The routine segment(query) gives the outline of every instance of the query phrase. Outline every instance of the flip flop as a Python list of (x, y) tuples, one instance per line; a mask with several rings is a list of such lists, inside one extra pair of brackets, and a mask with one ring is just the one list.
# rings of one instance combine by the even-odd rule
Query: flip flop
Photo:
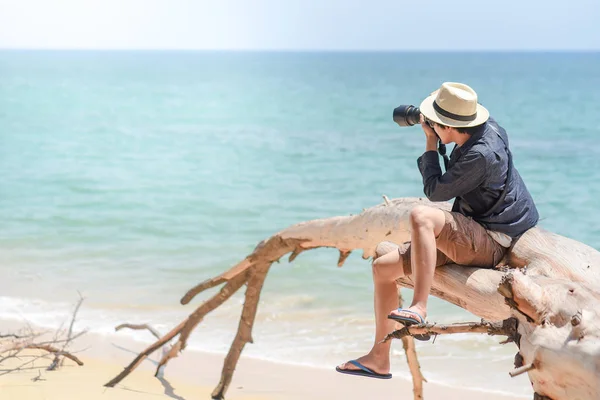
[(352, 360), (347, 363), (349, 363), (361, 369), (357, 370), (342, 369), (338, 366), (336, 367), (336, 371), (341, 373), (355, 375), (381, 379), (388, 379), (392, 378), (392, 373), (385, 374), (381, 374), (377, 373), (370, 369), (366, 367), (356, 360)]
[[(406, 309), (398, 308), (397, 311), (401, 312), (410, 313), (418, 317), (418, 319), (416, 318), (397, 315), (392, 314), (388, 315), (388, 318), (401, 323), (405, 325), (406, 327), (414, 325), (424, 324), (426, 322), (424, 318), (418, 313), (414, 311)], [(416, 334), (412, 336), (418, 340), (423, 341), (427, 341), (431, 338), (429, 334)]]

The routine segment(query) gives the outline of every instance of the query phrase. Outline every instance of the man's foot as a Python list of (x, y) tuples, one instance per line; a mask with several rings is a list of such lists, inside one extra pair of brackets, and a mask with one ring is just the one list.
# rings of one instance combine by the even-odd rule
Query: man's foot
[[(426, 309), (416, 305), (406, 309), (399, 309), (391, 311), (387, 318), (394, 320), (403, 324), (407, 327), (409, 326), (422, 324), (426, 322)], [(422, 334), (413, 334), (413, 337), (418, 340), (424, 341), (428, 341), (430, 338), (430, 334), (426, 333)]]
[[(389, 374), (390, 367), (390, 363), (389, 358), (386, 360), (380, 360), (371, 355), (372, 354), (368, 354), (354, 360), (377, 374), (382, 375)], [(357, 366), (349, 362), (347, 362), (338, 366), (338, 369), (342, 371), (360, 371), (361, 369)]]
[(389, 315), (392, 316), (405, 317), (403, 318), (412, 319), (418, 321), (418, 323), (423, 323), (426, 321), (427, 313), (427, 309), (417, 306), (412, 306), (406, 309), (398, 309), (391, 311)]

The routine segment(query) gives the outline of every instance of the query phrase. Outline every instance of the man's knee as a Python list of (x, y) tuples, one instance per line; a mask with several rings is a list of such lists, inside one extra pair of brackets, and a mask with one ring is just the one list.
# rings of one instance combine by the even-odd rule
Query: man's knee
[(409, 218), (412, 231), (433, 230), (435, 237), (439, 235), (443, 229), (447, 221), (446, 212), (435, 207), (423, 206), (416, 206), (411, 211)]
[[(396, 254), (390, 253), (384, 256), (379, 258), (373, 262), (372, 267), (373, 278), (374, 282), (393, 282), (396, 278), (402, 274), (402, 266), (401, 262), (396, 255), (397, 254), (397, 250), (393, 252)], [(392, 256), (391, 258), (397, 258), (394, 260), (386, 260)]]
[[(373, 278), (375, 282), (392, 282), (406, 274), (405, 271), (410, 262), (407, 252), (409, 248), (409, 244), (405, 243), (399, 246), (390, 242), (382, 242), (377, 246), (376, 253), (377, 257), (372, 264)], [(410, 265), (408, 267), (410, 271)]]
[(421, 228), (433, 228), (434, 224), (433, 219), (433, 208), (426, 206), (416, 206), (411, 210), (409, 218), (412, 229)]

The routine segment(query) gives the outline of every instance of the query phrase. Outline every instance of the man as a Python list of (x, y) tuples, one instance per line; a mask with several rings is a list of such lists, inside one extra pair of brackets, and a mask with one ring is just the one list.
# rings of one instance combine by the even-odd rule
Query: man
[[(364, 356), (336, 367), (337, 372), (389, 379), (391, 341), (379, 343), (388, 333), (394, 330), (394, 321), (398, 321), (408, 326), (425, 322), (427, 315), (427, 300), (432, 284), (435, 267), (450, 263), (488, 268), (493, 268), (500, 262), (513, 240), (537, 224), (539, 216), (532, 198), (513, 164), (506, 133), (477, 101), (477, 94), (471, 87), (458, 83), (447, 82), (421, 103), (422, 127), (426, 137), (426, 151), (418, 160), (418, 167), (423, 178), (424, 192), (430, 201), (446, 201), (455, 198), (451, 213), (427, 206), (416, 206), (410, 213), (411, 242), (377, 258), (373, 264), (376, 329), (375, 343), (370, 352)], [(398, 299), (395, 280), (407, 274), (412, 274), (415, 285), (413, 302), (409, 308), (396, 310)], [(446, 172), (442, 173), (436, 148), (438, 140), (445, 144), (456, 143)], [(428, 340), (429, 335), (416, 335), (415, 339)]]

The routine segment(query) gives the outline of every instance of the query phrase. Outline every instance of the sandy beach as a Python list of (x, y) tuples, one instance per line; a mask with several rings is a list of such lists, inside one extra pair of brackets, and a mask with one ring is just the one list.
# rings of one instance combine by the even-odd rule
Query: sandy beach
[[(21, 370), (0, 376), (0, 400), (10, 400), (109, 399), (113, 400), (138, 399), (175, 399), (179, 400), (210, 399), (210, 393), (219, 381), (224, 355), (198, 352), (187, 350), (168, 364), (162, 379), (153, 377), (155, 367), (160, 351), (145, 361), (131, 374), (113, 389), (102, 386), (123, 369), (146, 344), (114, 335), (103, 336), (89, 333), (77, 339), (70, 348), (85, 364), (80, 367), (68, 359), (58, 371), (49, 372), (45, 370), (51, 361), (51, 357), (41, 359)], [(379, 380), (343, 375), (335, 372), (334, 368), (324, 369), (275, 363), (245, 357), (243, 353), (226, 396), (227, 399), (251, 400), (291, 399), (405, 399), (412, 398), (412, 386), (410, 381), (399, 377), (388, 380)], [(448, 387), (432, 383), (425, 383), (425, 399), (474, 399), (507, 400), (519, 397)], [(18, 325), (9, 321), (2, 321), (2, 333), (15, 331)], [(21, 365), (25, 360), (12, 359), (2, 364), (2, 370)], [(32, 350), (27, 354), (37, 354)]]

